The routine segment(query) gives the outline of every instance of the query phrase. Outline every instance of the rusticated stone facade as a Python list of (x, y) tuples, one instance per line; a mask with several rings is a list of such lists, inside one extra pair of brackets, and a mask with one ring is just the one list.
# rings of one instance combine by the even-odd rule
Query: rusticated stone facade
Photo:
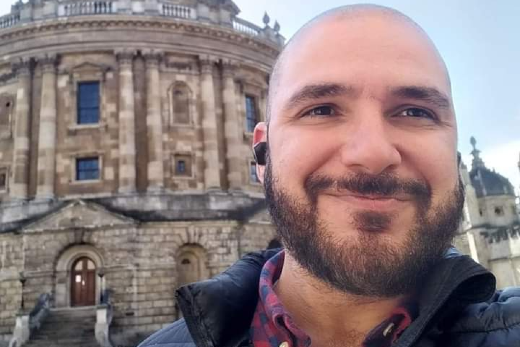
[[(251, 122), (265, 119), (268, 74), (284, 43), (277, 24), (272, 28), (266, 16), (263, 29), (239, 19), (237, 6), (231, 0), (124, 0), (84, 1), (31, 0), (13, 5), (12, 13), (0, 19), (0, 346), (11, 341), (16, 315), (28, 314), (42, 293), (52, 294), (51, 309), (100, 304), (102, 295), (109, 293), (113, 312), (110, 334), (114, 346), (130, 346), (178, 317), (173, 291), (181, 284), (210, 277), (222, 271), (247, 252), (267, 247), (275, 235), (264, 208), (262, 188), (251, 171)], [(78, 295), (79, 285), (92, 292), (93, 302)], [(83, 88), (94, 87), (96, 94), (83, 94)], [(88, 259), (88, 268), (81, 269), (81, 259)], [(86, 122), (81, 121), (85, 106), (88, 112)]]

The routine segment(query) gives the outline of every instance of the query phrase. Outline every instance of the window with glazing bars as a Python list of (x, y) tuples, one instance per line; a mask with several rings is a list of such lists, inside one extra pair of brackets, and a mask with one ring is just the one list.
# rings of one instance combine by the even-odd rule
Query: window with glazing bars
[(99, 122), (100, 106), (100, 82), (81, 82), (78, 84), (77, 105), (77, 120), (78, 124), (94, 124)]
[(97, 180), (100, 178), (99, 161), (99, 157), (93, 157), (89, 158), (78, 158), (76, 161), (76, 181), (91, 180)]
[(257, 110), (256, 100), (255, 97), (247, 95), (245, 99), (246, 105), (246, 132), (253, 132), (256, 125), (258, 121)]

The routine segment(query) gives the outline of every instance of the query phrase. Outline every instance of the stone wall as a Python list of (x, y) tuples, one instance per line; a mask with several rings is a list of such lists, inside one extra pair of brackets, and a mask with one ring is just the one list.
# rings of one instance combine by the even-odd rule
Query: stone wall
[[(264, 224), (241, 225), (231, 221), (201, 222), (177, 222), (147, 223), (138, 226), (91, 228), (64, 228), (60, 230), (40, 230), (35, 225), (21, 234), (0, 234), (1, 259), (0, 282), (0, 335), (9, 335), (14, 326), (14, 318), (20, 306), (21, 292), (19, 274), (22, 270), (27, 279), (24, 292), (25, 308), (32, 309), (41, 293), (53, 293), (55, 307), (68, 307), (70, 303), (70, 269), (75, 260), (85, 255), (94, 261), (97, 268), (104, 271), (104, 287), (110, 290), (114, 309), (114, 318), (112, 329), (114, 340), (123, 345), (131, 344), (175, 320), (179, 315), (174, 296), (177, 288), (180, 250), (187, 245), (195, 245), (204, 251), (204, 277), (212, 277), (226, 269), (243, 254), (266, 247), (273, 236), (272, 227)], [(102, 286), (97, 277), (96, 294), (99, 298)], [(92, 221), (87, 216), (81, 223), (88, 226)], [(63, 222), (71, 216), (64, 214)]]
[(24, 255), (22, 250), (23, 244), (22, 236), (12, 234), (0, 235), (0, 346), (2, 340), (7, 340), (14, 327), (15, 318), (21, 303), (21, 284), (19, 280), (19, 274), (23, 267), (23, 263)]

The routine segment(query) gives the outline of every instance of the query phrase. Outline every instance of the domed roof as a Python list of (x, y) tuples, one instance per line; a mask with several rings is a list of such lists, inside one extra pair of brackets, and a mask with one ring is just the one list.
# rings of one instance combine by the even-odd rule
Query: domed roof
[(508, 179), (493, 170), (488, 169), (480, 157), (480, 152), (476, 147), (476, 141), (472, 136), (471, 143), (474, 148), (472, 152), (473, 157), (472, 168), (470, 175), (472, 185), (476, 192), (477, 197), (506, 195), (515, 196), (515, 194), (513, 186)]

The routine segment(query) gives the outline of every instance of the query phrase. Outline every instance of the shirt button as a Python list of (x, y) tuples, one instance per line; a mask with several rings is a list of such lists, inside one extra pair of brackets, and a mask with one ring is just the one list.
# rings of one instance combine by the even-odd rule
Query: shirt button
[(281, 347), (289, 347), (289, 343), (287, 342), (283, 342), (278, 346)]
[(383, 336), (386, 337), (391, 333), (393, 332), (395, 325), (394, 323), (390, 323), (383, 332)]

